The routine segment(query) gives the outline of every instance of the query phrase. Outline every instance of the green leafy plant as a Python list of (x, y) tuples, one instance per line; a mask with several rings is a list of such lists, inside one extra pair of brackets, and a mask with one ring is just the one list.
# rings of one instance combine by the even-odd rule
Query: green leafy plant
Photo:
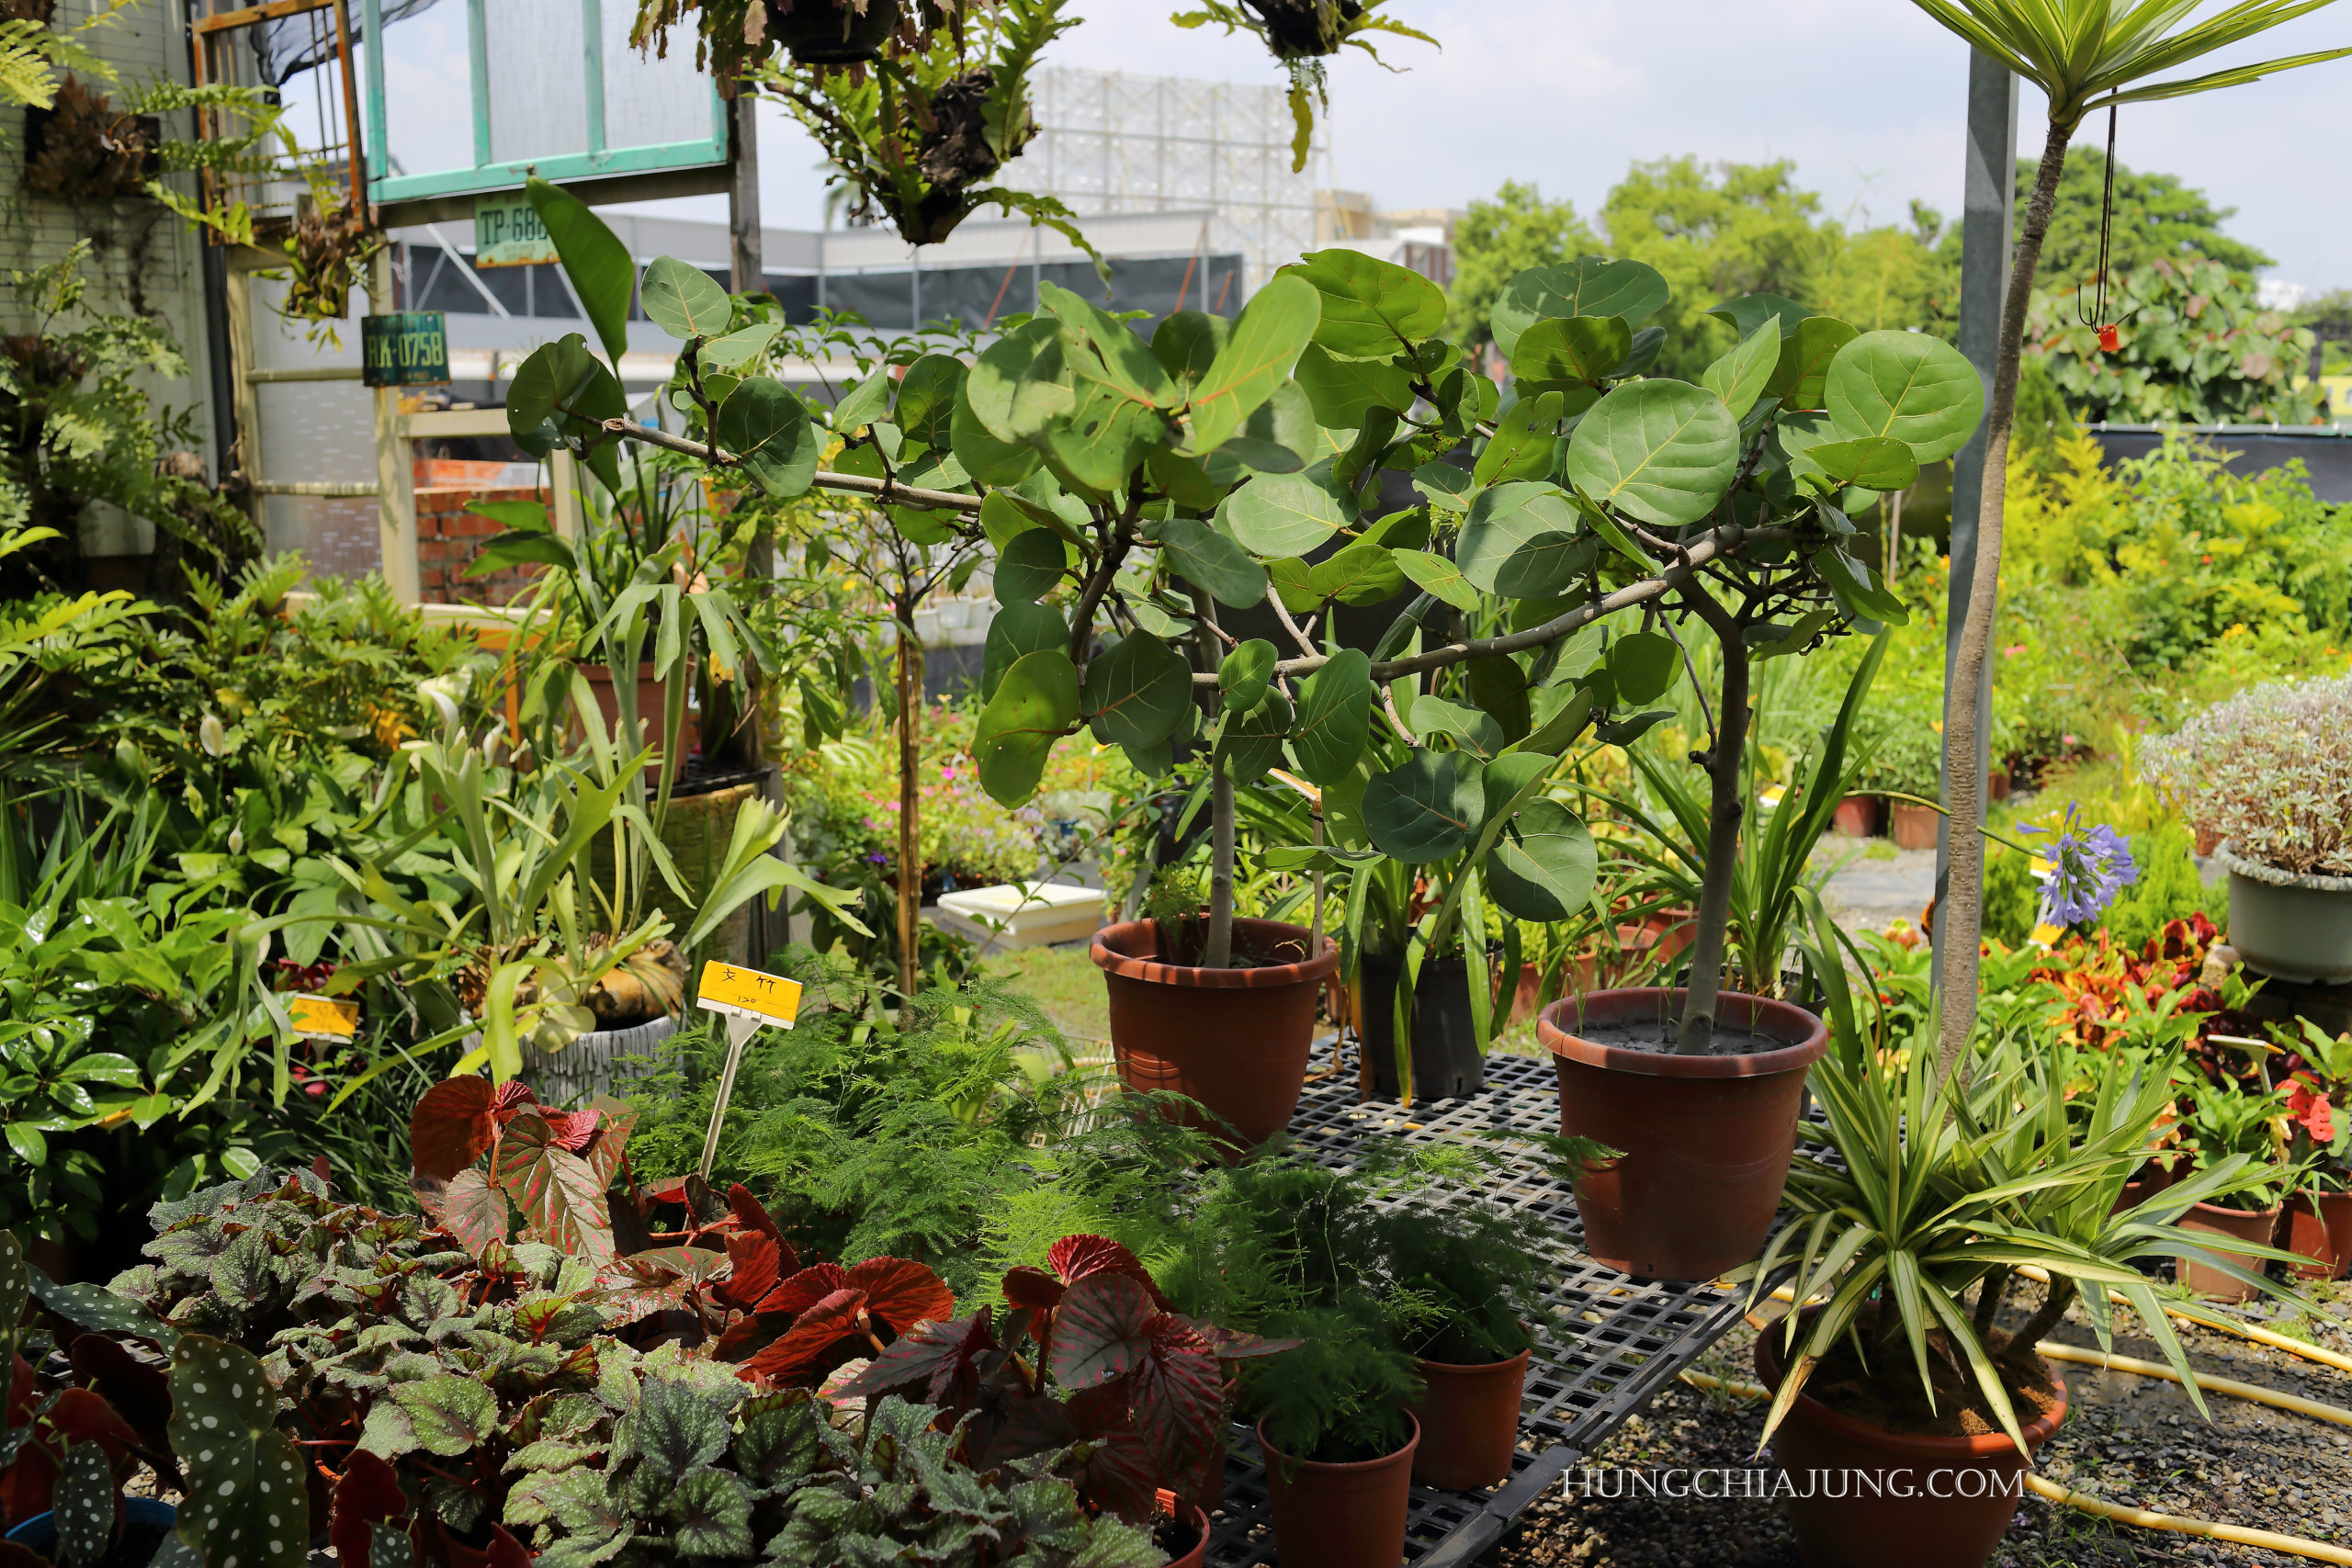
[(2290, 424), (2312, 423), (2325, 408), (2325, 391), (2315, 382), (2294, 384), (2317, 338), (2307, 329), (2290, 326), (2283, 313), (2260, 307), (2252, 276), (2211, 260), (2160, 258), (2113, 279), (2108, 295), (2118, 321), (2112, 351), (2100, 343), (2099, 323), (2083, 324), (2075, 290), (2036, 296), (2027, 331), (2071, 409), (2086, 422), (2205, 424), (2267, 421)]
[(2199, 1074), (2186, 1085), (2182, 1143), (2200, 1172), (2234, 1161), (2253, 1167), (2261, 1178), (2214, 1201), (2221, 1206), (2259, 1213), (2275, 1207), (2300, 1184), (2301, 1171), (2286, 1163), (2289, 1092), (2285, 1086), (2244, 1088), (2231, 1082), (2216, 1083)]

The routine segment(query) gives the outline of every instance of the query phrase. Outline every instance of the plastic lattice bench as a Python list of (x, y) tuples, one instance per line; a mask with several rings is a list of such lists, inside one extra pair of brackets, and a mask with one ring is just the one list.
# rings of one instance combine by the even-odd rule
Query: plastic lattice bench
[[(1739, 1321), (1741, 1296), (1708, 1284), (1642, 1283), (1600, 1266), (1586, 1256), (1573, 1194), (1524, 1146), (1494, 1142), (1489, 1134), (1558, 1132), (1556, 1077), (1549, 1058), (1498, 1055), (1487, 1058), (1484, 1090), (1468, 1098), (1408, 1110), (1391, 1101), (1358, 1105), (1353, 1073), (1311, 1077), (1289, 1128), (1299, 1154), (1332, 1168), (1348, 1169), (1366, 1134), (1395, 1135), (1414, 1143), (1479, 1142), (1506, 1153), (1505, 1169), (1482, 1180), (1480, 1194), (1503, 1207), (1537, 1216), (1554, 1239), (1548, 1252), (1555, 1271), (1549, 1293), (1568, 1333), (1539, 1338), (1531, 1356), (1512, 1476), (1491, 1492), (1442, 1492), (1417, 1486), (1412, 1491), (1404, 1560), (1417, 1568), (1453, 1568), (1473, 1562), (1502, 1537), (1514, 1519)], [(1212, 1518), (1206, 1562), (1212, 1568), (1250, 1568), (1278, 1563), (1261, 1457), (1251, 1431), (1238, 1425), (1232, 1431), (1223, 1504)], [(1319, 1042), (1316, 1066), (1329, 1073), (1334, 1059), (1329, 1040)]]

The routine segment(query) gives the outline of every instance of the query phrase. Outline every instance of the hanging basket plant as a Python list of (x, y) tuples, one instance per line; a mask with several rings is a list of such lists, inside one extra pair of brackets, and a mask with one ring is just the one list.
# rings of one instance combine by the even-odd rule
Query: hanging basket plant
[(286, 316), (313, 321), (347, 319), (351, 288), (383, 242), (381, 233), (369, 228), (363, 212), (346, 206), (334, 206), (313, 201), (302, 206), (284, 243), (289, 263), (284, 273), (290, 284), (281, 309)]
[(884, 47), (900, 25), (901, 9), (899, 0), (770, 0), (764, 6), (764, 34), (800, 65), (837, 65), (869, 63), (880, 58)]
[(160, 122), (155, 116), (123, 113), (104, 95), (93, 91), (70, 73), (59, 85), (53, 107), (27, 109), (23, 188), (30, 194), (67, 200), (100, 199), (144, 194), (147, 182), (159, 171)]
[(1311, 146), (1315, 111), (1328, 108), (1328, 73), (1325, 62), (1349, 47), (1359, 49), (1385, 67), (1368, 34), (1387, 33), (1434, 44), (1438, 41), (1428, 34), (1377, 14), (1386, 0), (1204, 0), (1201, 9), (1178, 14), (1170, 19), (1181, 28), (1219, 25), (1229, 34), (1244, 30), (1256, 34), (1290, 76), (1289, 102), (1294, 115), (1293, 170), (1304, 170)]
[[(1005, 0), (936, 26), (918, 17), (870, 67), (776, 64), (758, 78), (817, 139), (854, 192), (852, 219), (870, 222), (887, 220), (910, 244), (942, 243), (969, 214), (989, 204), (1052, 227), (1094, 255), (1059, 200), (992, 184), (993, 176), (1036, 135), (1029, 76), (1042, 49), (1078, 21), (1063, 14), (1069, 0)], [(910, 29), (923, 33), (921, 48), (900, 48)]]

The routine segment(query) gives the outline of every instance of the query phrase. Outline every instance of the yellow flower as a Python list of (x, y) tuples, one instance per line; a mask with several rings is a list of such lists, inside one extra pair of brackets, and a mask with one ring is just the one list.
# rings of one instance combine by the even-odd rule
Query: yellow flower
[(1933, 719), (1931, 723), (1931, 728), (1934, 732), (1939, 735), (1944, 732), (1944, 722), (1940, 719)]

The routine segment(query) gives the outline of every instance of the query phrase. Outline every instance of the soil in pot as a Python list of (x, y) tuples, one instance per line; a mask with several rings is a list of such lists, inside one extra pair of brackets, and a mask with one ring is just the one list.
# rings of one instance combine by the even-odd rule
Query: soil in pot
[[(1414, 1102), (1456, 1099), (1475, 1094), (1484, 1087), (1485, 1053), (1473, 1016), (1468, 965), (1459, 958), (1424, 960), (1413, 991), (1409, 1052)], [(1362, 1045), (1370, 1072), (1374, 1100), (1399, 1100), (1395, 1029), (1395, 998), (1404, 965), (1393, 958), (1367, 953), (1362, 957), (1360, 977), (1363, 1004), (1361, 1018)]]
[(1419, 1425), (1404, 1447), (1390, 1454), (1358, 1462), (1329, 1463), (1298, 1460), (1283, 1454), (1268, 1441), (1261, 1423), (1257, 1435), (1266, 1461), (1266, 1477), (1277, 1550), (1283, 1568), (1389, 1568), (1403, 1558), (1415, 1453), (1422, 1439)]
[[(1814, 1568), (1882, 1568), (1897, 1542), (1904, 1568), (1979, 1568), (1991, 1558), (2022, 1498), (2026, 1464), (1973, 1382), (1952, 1367), (1940, 1334), (1931, 1331), (1928, 1361), (1937, 1382), (1936, 1407), (1928, 1411), (1907, 1351), (1899, 1347), (1866, 1371), (1845, 1339), (1818, 1365), (1773, 1439), (1774, 1455), (1794, 1495), (1785, 1499), (1804, 1560)], [(2030, 1450), (2055, 1433), (2067, 1410), (2065, 1386), (2037, 1356), (2003, 1357), (2004, 1382)], [(1781, 1330), (1777, 1325), (1757, 1338), (1757, 1368), (1766, 1387), (1778, 1389), (1781, 1375)], [(1865, 1339), (1877, 1331), (1866, 1319)]]
[[(2262, 1211), (2236, 1210), (2199, 1202), (2176, 1222), (2183, 1228), (2267, 1244), (2274, 1237), (2281, 1212), (2279, 1204)], [(2181, 1280), (2193, 1293), (2225, 1303), (2244, 1302), (2258, 1293), (2256, 1288), (2207, 1264), (2185, 1257), (2177, 1261)], [(2218, 1254), (2257, 1274), (2264, 1267), (2262, 1260), (2227, 1253)]]
[(1203, 1568), (1208, 1536), (1208, 1518), (1206, 1513), (1197, 1507), (1177, 1511), (1171, 1494), (1160, 1493), (1162, 1512), (1155, 1518), (1152, 1530), (1154, 1544), (1167, 1560), (1168, 1568)]
[(1148, 920), (1117, 923), (1095, 933), (1090, 957), (1104, 972), (1114, 1054), (1123, 1083), (1136, 1091), (1172, 1091), (1192, 1098), (1231, 1130), (1229, 1141), (1241, 1148), (1253, 1147), (1287, 1125), (1304, 1083), (1319, 993), (1340, 963), (1337, 944), (1326, 938), (1322, 953), (1307, 958), (1308, 930), (1274, 921), (1236, 919), (1233, 942), (1241, 965), (1219, 970), (1158, 962), (1159, 923)]
[(2299, 1277), (2316, 1279), (2343, 1279), (2352, 1263), (2352, 1192), (2307, 1192), (2298, 1194), (2288, 1209), (2288, 1234), (2284, 1243), (2288, 1249), (2313, 1261), (2294, 1266)]
[(1789, 1003), (1732, 993), (1721, 995), (1713, 1049), (1704, 1055), (1678, 1055), (1671, 1046), (1685, 992), (1641, 988), (1598, 992), (1555, 1004), (1539, 1016), (1538, 1033), (1556, 1065), (1563, 1136), (1589, 1138), (1621, 1153), (1589, 1167), (1576, 1187), (1586, 1249), (1599, 1262), (1640, 1279), (1708, 1280), (1756, 1257), (1771, 1224), (1792, 1154), (1806, 1072), (1827, 1048), (1827, 1032), (1819, 1019)]
[(1422, 1358), (1418, 1363), (1423, 1381), (1423, 1398), (1408, 1408), (1419, 1423), (1421, 1435), (1410, 1473), (1414, 1483), (1444, 1490), (1478, 1490), (1498, 1485), (1509, 1478), (1517, 1442), (1530, 1349), (1506, 1359), (1476, 1363)]

